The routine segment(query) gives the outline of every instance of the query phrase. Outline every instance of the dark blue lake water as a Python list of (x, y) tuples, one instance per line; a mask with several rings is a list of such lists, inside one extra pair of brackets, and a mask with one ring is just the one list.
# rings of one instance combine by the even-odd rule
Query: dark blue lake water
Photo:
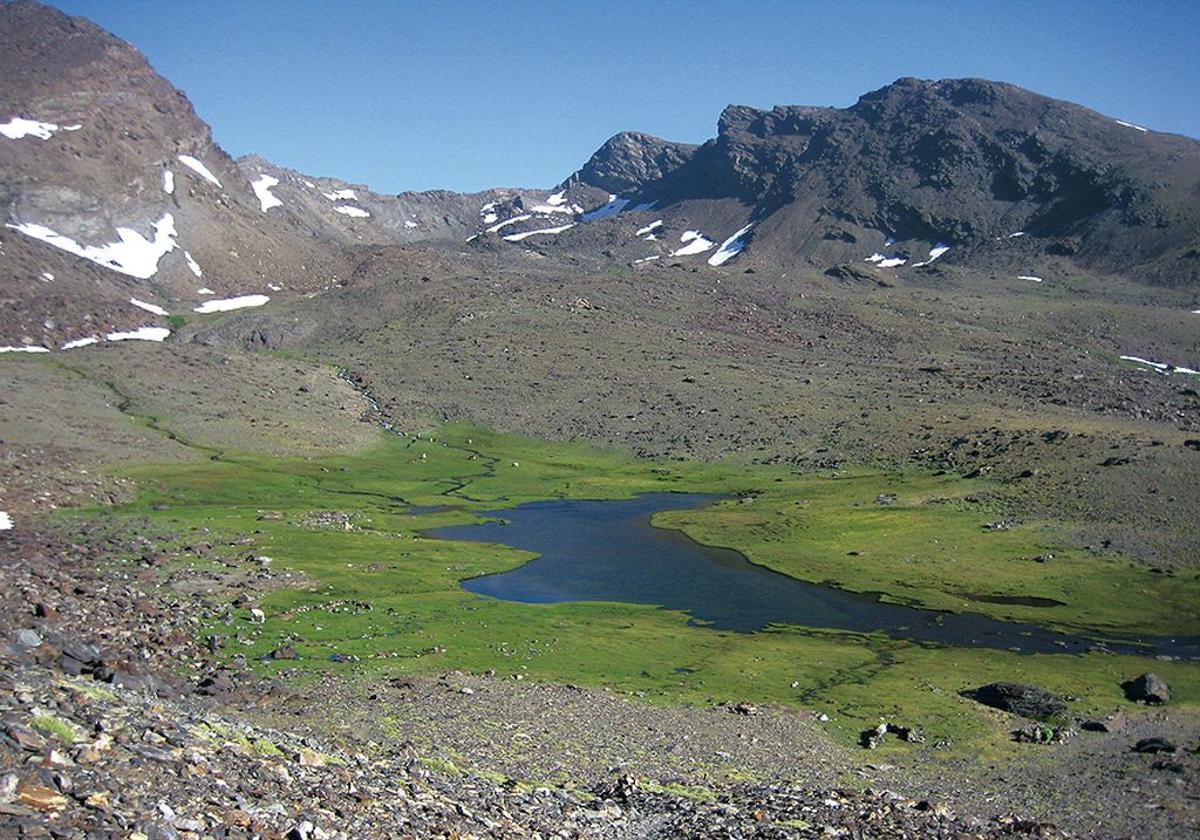
[(891, 637), (956, 646), (1013, 649), (1023, 652), (1082, 652), (1100, 645), (1114, 652), (1200, 658), (1200, 637), (1113, 638), (1059, 633), (1036, 624), (998, 621), (975, 613), (945, 613), (880, 602), (877, 597), (804, 582), (751, 563), (737, 551), (700, 545), (679, 531), (652, 527), (649, 518), (659, 511), (695, 508), (714, 503), (719, 497), (694, 494), (654, 493), (623, 501), (542, 501), (484, 514), (504, 521), (433, 529), (427, 535), (445, 539), (501, 544), (537, 553), (538, 557), (512, 571), (464, 580), (463, 589), (480, 595), (527, 603), (606, 601), (646, 604), (689, 613), (694, 621), (720, 629), (751, 633), (776, 623), (868, 633), (881, 632)]

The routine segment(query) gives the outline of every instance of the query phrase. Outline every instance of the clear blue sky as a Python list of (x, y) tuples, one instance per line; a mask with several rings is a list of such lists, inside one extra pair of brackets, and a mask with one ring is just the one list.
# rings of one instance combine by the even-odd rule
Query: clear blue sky
[(700, 142), (714, 135), (718, 113), (728, 102), (768, 107), (776, 104), (851, 105), (859, 95), (903, 76), (934, 78), (974, 76), (1007, 81), (1153, 128), (1200, 137), (1200, 2), (1193, 0), (939, 1), (749, 2), (499, 1), (299, 0), (52, 0), (62, 10), (89, 17), (142, 50), (157, 70), (186, 92), (220, 144), (235, 156), (252, 152), (310, 174), (335, 176), (385, 192), (438, 188), (473, 191), (491, 186), (549, 186), (570, 174), (608, 137), (621, 130), (639, 130), (676, 140)]

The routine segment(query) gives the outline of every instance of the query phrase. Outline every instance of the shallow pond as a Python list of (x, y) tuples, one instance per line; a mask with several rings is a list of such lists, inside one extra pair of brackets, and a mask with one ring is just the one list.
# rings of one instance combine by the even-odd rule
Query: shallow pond
[(1100, 645), (1114, 652), (1200, 658), (1200, 637), (1101, 638), (1059, 633), (1034, 624), (999, 621), (976, 613), (946, 613), (881, 602), (877, 597), (804, 582), (753, 564), (737, 551), (700, 545), (679, 531), (650, 526), (650, 517), (656, 512), (707, 506), (721, 497), (696, 494), (653, 493), (626, 500), (594, 501), (545, 500), (482, 514), (498, 521), (430, 530), (426, 535), (446, 539), (502, 544), (540, 555), (512, 571), (463, 580), (466, 591), (506, 600), (533, 603), (601, 601), (647, 604), (689, 613), (696, 624), (749, 633), (778, 623), (885, 635), (922, 642), (1036, 652), (1081, 652)]

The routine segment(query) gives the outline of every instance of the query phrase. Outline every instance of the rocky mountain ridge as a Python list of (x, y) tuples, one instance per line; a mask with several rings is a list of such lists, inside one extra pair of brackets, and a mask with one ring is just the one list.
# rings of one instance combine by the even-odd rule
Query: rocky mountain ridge
[(146, 325), (145, 306), (172, 312), (204, 306), (205, 299), (320, 291), (346, 283), (355, 270), (358, 246), (399, 246), (616, 262), (637, 268), (660, 264), (796, 268), (854, 281), (897, 282), (938, 261), (1038, 278), (1046, 266), (1081, 266), (1147, 283), (1188, 286), (1200, 282), (1200, 143), (1189, 138), (1160, 134), (1001, 83), (972, 79), (930, 82), (906, 78), (864, 96), (850, 108), (728, 106), (719, 118), (717, 137), (697, 147), (627, 131), (608, 140), (579, 170), (553, 190), (497, 189), (471, 195), (437, 191), (386, 196), (335, 179), (306, 176), (252, 155), (234, 162), (214, 141), (184, 95), (152, 70), (137, 50), (94, 25), (26, 0), (0, 6), (0, 42), (11, 67), (0, 90), (0, 201), (6, 224), (0, 244), (7, 269), (0, 344), (22, 348), (52, 347)]

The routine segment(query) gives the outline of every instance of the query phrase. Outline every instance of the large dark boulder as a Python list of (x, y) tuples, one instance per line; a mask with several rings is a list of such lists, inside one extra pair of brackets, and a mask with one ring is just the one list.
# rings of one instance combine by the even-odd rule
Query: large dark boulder
[(1130, 681), (1124, 682), (1122, 686), (1128, 699), (1135, 702), (1142, 702), (1155, 705), (1166, 704), (1170, 699), (1170, 693), (1166, 682), (1153, 672), (1147, 672)]
[(998, 682), (985, 685), (978, 688), (962, 692), (962, 695), (988, 706), (1010, 712), (1025, 717), (1038, 720), (1047, 720), (1063, 716), (1068, 711), (1065, 703), (1059, 696), (1039, 687), (1020, 683)]

